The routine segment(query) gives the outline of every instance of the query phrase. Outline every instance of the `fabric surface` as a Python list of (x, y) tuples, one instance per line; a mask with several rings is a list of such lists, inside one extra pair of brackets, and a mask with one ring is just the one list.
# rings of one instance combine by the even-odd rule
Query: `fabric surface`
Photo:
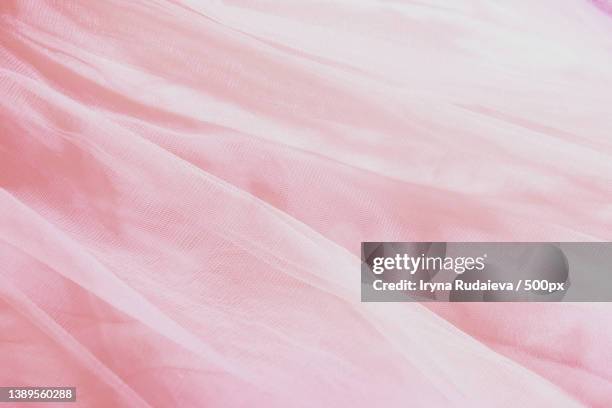
[(514, 1), (302, 0), (123, 0), (0, 0), (0, 385), (77, 386), (77, 407), (405, 407), (552, 407), (612, 407), (612, 312), (608, 304), (449, 304), (361, 303), (359, 299), (359, 246), (361, 241), (609, 241), (612, 231), (612, 9), (607, 1), (563, 0)]

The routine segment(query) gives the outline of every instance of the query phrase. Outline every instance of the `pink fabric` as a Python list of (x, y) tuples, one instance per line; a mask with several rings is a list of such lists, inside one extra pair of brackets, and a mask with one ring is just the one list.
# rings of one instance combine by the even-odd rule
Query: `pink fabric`
[(78, 406), (351, 407), (409, 406), (534, 407), (612, 406), (612, 315), (608, 304), (368, 304), (359, 302), (359, 245), (360, 241), (495, 240), (607, 240), (612, 234), (612, 22), (606, 2), (575, 0), (512, 1), (230, 0), (69, 1), (3, 0), (0, 11), (0, 385), (77, 386)]

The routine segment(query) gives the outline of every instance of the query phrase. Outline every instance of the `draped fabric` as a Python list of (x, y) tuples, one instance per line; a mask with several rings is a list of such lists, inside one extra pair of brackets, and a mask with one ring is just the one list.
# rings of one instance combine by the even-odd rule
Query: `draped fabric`
[(594, 241), (611, 239), (612, 228), (612, 6), (604, 0), (477, 1), (410, 0), (104, 0), (0, 0), (0, 386), (77, 386), (77, 407), (524, 407), (612, 407), (612, 312), (608, 304), (437, 304), (360, 302), (360, 241)]

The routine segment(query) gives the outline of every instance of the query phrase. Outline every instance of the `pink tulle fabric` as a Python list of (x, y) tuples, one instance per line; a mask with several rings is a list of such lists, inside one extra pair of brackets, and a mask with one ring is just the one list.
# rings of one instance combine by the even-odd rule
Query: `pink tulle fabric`
[(79, 1), (1, 0), (0, 13), (0, 386), (77, 386), (77, 407), (611, 407), (612, 399), (612, 306), (605, 304), (462, 304), (360, 303), (360, 241), (590, 241), (612, 237), (612, 19), (608, 2), (579, 0), (506, 1), (383, 0), (182, 0)]

